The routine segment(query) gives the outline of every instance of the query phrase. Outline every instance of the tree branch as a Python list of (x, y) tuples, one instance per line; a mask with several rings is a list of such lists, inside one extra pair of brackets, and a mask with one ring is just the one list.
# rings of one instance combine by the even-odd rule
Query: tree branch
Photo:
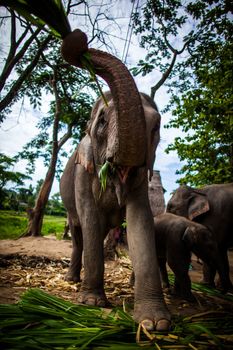
[(153, 100), (155, 96), (155, 94), (157, 91), (164, 83), (169, 76), (175, 64), (178, 53), (177, 51), (174, 51), (173, 57), (169, 67), (168, 68), (156, 85), (155, 84), (152, 88), (151, 86), (151, 95), (150, 95)]
[(53, 36), (49, 35), (48, 35), (44, 41), (41, 44), (36, 54), (31, 62), (12, 86), (6, 95), (0, 102), (0, 112), (4, 110), (13, 100), (16, 96), (24, 81), (27, 77), (30, 74), (37, 64), (42, 53)]
[(58, 145), (59, 151), (62, 147), (66, 142), (72, 135), (72, 133), (73, 125), (71, 124), (69, 124), (68, 127), (66, 134), (64, 134), (60, 140), (59, 139)]
[(18, 40), (16, 43), (16, 30), (15, 19), (15, 15), (13, 11), (11, 11), (11, 24), (12, 28), (11, 33), (11, 41), (10, 50), (3, 69), (0, 78), (0, 92), (3, 89), (7, 79), (11, 73), (16, 64), (23, 56), (30, 45), (41, 30), (39, 28), (35, 30), (35, 31), (30, 37), (24, 44), (17, 54), (15, 54), (18, 47), (28, 32), (29, 28), (30, 27), (26, 28), (24, 32)]

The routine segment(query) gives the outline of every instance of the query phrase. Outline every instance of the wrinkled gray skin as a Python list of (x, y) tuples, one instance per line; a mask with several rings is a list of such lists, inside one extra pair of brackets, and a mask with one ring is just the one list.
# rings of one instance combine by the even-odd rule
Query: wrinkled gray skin
[(118, 166), (116, 170), (110, 169), (107, 180), (107, 187), (105, 191), (101, 190), (100, 181), (98, 175), (101, 165), (105, 163), (107, 144), (111, 143), (111, 123), (115, 110), (110, 92), (105, 94), (108, 101), (107, 107), (101, 98), (94, 105), (86, 136), (81, 141), (77, 150), (69, 160), (61, 179), (60, 187), (62, 199), (67, 210), (73, 243), (73, 249), (69, 271), (67, 278), (79, 282), (82, 263), (82, 250), (84, 254), (84, 276), (78, 298), (79, 302), (91, 305), (105, 306), (107, 301), (104, 289), (104, 264), (103, 241), (110, 229), (120, 225), (126, 215), (129, 250), (135, 274), (135, 294), (134, 317), (137, 322), (143, 322), (147, 329), (155, 328), (159, 330), (168, 329), (170, 321), (170, 316), (163, 298), (155, 249), (153, 219), (148, 198), (148, 168), (152, 173), (156, 147), (159, 141), (160, 115), (154, 102), (146, 94), (141, 94), (142, 102), (146, 121), (147, 147), (147, 159), (144, 166), (125, 169)]
[[(227, 252), (228, 248), (233, 247), (233, 183), (228, 184), (217, 184), (206, 186), (201, 189), (195, 189), (184, 185), (179, 187), (172, 196), (167, 205), (167, 212), (168, 212), (183, 216), (204, 225), (211, 230), (218, 247), (219, 255), (224, 268), (224, 286), (221, 286), (225, 292), (228, 290), (232, 290), (233, 288), (229, 275), (229, 264)], [(216, 269), (204, 262), (203, 269), (203, 283), (211, 286), (215, 286), (215, 279)]]
[(223, 286), (225, 283), (223, 271), (223, 266), (219, 258), (217, 243), (209, 229), (202, 225), (191, 221), (183, 217), (169, 213), (165, 213), (154, 218), (156, 245), (158, 259), (163, 287), (168, 288), (170, 287), (167, 273), (166, 262), (175, 275), (174, 294), (189, 301), (196, 301), (191, 291), (191, 281), (188, 273), (191, 260), (191, 254), (192, 252), (204, 262), (208, 262), (210, 266), (218, 270), (222, 284)]

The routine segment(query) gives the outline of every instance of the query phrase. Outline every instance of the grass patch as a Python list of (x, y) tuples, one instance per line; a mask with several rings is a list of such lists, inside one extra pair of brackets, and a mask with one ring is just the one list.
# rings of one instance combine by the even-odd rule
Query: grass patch
[[(0, 239), (13, 239), (17, 238), (27, 229), (28, 221), (27, 215), (24, 213), (19, 213), (12, 211), (4, 211), (0, 210)], [(66, 219), (65, 217), (45, 215), (44, 218), (42, 228), (42, 235), (47, 235), (54, 234), (59, 239), (61, 239), (63, 234), (65, 225)]]
[(129, 315), (119, 308), (110, 310), (74, 304), (44, 292), (38, 289), (29, 289), (22, 297), (20, 303), (11, 305), (0, 305), (0, 323), (1, 345), (4, 349), (20, 349), (24, 350), (43, 349), (122, 349), (139, 349), (142, 345), (146, 349), (223, 349), (232, 349), (233, 343), (233, 315), (227, 312), (217, 311), (210, 311), (186, 317), (173, 317), (172, 326), (168, 332), (152, 332), (144, 331), (142, 327), (137, 325)]
[(13, 239), (17, 238), (26, 230), (28, 221), (26, 215), (24, 214), (19, 214), (13, 211), (2, 211), (1, 209), (0, 214), (0, 239)]
[(54, 216), (45, 215), (42, 227), (42, 235), (47, 235), (54, 234), (59, 239), (61, 239), (64, 232), (65, 223), (66, 223), (66, 217)]

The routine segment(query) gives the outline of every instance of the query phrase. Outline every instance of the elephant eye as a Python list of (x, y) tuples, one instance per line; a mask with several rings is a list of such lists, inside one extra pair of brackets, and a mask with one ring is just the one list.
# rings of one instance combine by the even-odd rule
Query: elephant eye
[(152, 131), (152, 133), (156, 133), (160, 128), (160, 123), (156, 123), (153, 128)]
[(170, 203), (167, 204), (167, 209), (165, 210), (170, 211), (172, 210), (172, 204)]
[(99, 115), (98, 119), (98, 123), (100, 126), (104, 126), (106, 123), (105, 117), (105, 113), (104, 110), (102, 110)]

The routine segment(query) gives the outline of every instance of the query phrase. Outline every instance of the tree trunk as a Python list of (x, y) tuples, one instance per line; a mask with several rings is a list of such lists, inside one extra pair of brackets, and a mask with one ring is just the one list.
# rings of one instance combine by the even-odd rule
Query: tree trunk
[(49, 167), (44, 181), (40, 189), (34, 208), (29, 211), (29, 221), (27, 231), (22, 236), (42, 236), (41, 232), (44, 214), (45, 208), (47, 204), (53, 183), (55, 175), (56, 167), (58, 156), (59, 151), (64, 144), (70, 137), (72, 134), (72, 126), (69, 126), (66, 134), (58, 142), (58, 138), (59, 120), (61, 112), (61, 102), (58, 93), (56, 83), (57, 83), (56, 68), (54, 68), (54, 76), (51, 82), (53, 89), (55, 97), (56, 105), (56, 113), (55, 113), (53, 126), (52, 153)]
[(44, 181), (42, 185), (34, 207), (29, 217), (29, 221), (27, 230), (24, 236), (32, 236), (37, 237), (42, 235), (41, 232), (44, 214), (45, 208), (46, 207), (54, 179), (57, 159), (58, 150), (57, 154), (53, 154), (54, 158), (55, 159), (51, 159), (51, 164)]

